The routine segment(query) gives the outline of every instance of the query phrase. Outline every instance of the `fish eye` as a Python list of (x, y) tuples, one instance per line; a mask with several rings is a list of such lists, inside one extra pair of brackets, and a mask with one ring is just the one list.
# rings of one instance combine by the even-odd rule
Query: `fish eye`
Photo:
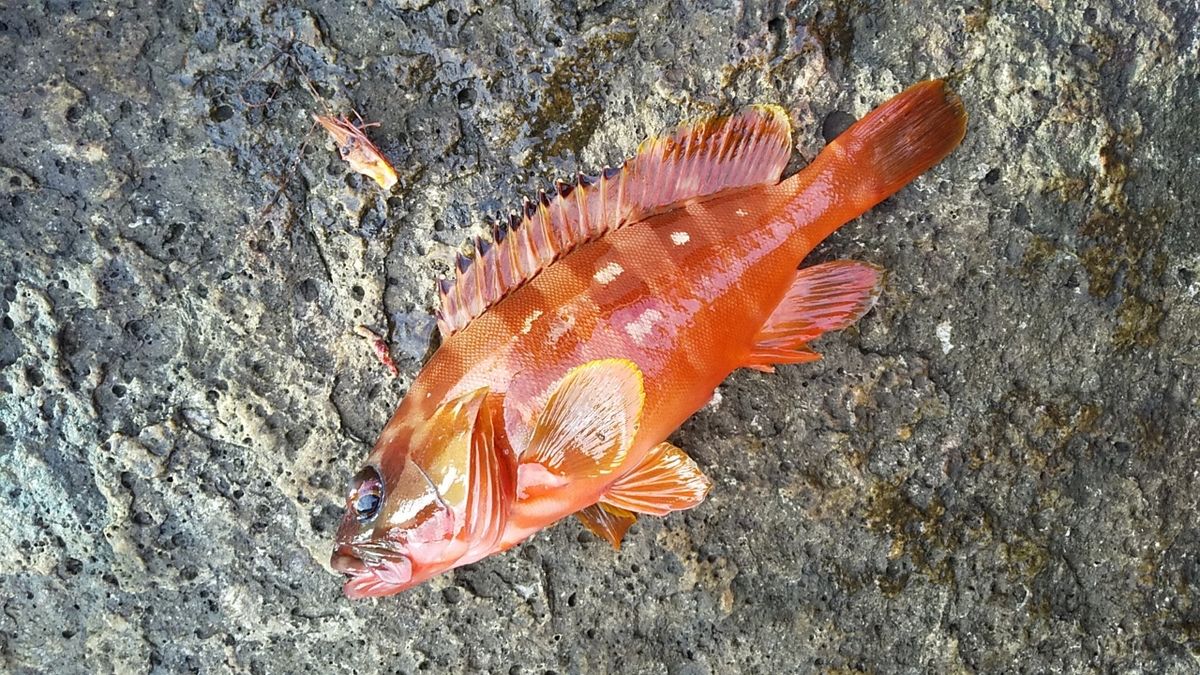
[(383, 483), (378, 471), (372, 467), (365, 467), (356, 474), (351, 483), (351, 493), (350, 504), (359, 522), (366, 522), (371, 520), (376, 516), (383, 501)]

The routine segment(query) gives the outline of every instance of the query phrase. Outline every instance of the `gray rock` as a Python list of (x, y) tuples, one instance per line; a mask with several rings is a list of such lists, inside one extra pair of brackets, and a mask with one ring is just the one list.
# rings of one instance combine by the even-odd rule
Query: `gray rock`
[[(0, 633), (2, 671), (115, 671), (661, 673), (844, 671), (1195, 672), (1200, 658), (1200, 415), (1197, 411), (1200, 302), (1198, 13), (1193, 2), (896, 3), (648, 3), (307, 2), (309, 8), (244, 0), (225, 3), (47, 3), (0, 9)], [(554, 178), (620, 161), (643, 136), (683, 118), (758, 100), (786, 105), (796, 126), (797, 167), (847, 124), (912, 81), (951, 74), (972, 116), (964, 145), (944, 163), (819, 247), (812, 259), (862, 258), (891, 272), (881, 305), (854, 329), (819, 341), (824, 360), (766, 375), (739, 371), (675, 437), (716, 481), (711, 499), (696, 511), (638, 523), (619, 554), (565, 522), (519, 547), (394, 598), (351, 604), (326, 566), (343, 486), (428, 354), (433, 282), (484, 214), (508, 207)], [(395, 164), (401, 181), (390, 195), (348, 170), (310, 121), (326, 109), (382, 123), (368, 132)], [(392, 380), (354, 330), (359, 323), (387, 332), (402, 376)]]

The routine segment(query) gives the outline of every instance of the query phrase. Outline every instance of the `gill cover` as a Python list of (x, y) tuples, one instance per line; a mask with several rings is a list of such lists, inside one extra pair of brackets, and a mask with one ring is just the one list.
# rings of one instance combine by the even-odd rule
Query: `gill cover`
[(512, 505), (515, 481), (515, 467), (503, 429), (500, 396), (490, 394), (488, 389), (481, 388), (444, 403), (410, 438), (409, 450), (395, 479), (387, 481), (390, 494), (385, 496), (386, 532), (379, 532), (392, 539), (430, 545), (437, 541), (455, 542), (454, 550), (460, 555), (468, 549), (492, 545), (501, 533)]

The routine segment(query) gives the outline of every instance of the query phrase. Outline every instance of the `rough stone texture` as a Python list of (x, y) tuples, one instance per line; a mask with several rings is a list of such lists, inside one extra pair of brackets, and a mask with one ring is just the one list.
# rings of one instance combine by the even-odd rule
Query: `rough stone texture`
[[(1193, 2), (887, 3), (652, 3), (407, 2), (53, 2), (0, 8), (0, 611), (0, 671), (498, 672), (1089, 671), (1195, 672), (1200, 666), (1200, 417), (1197, 396), (1200, 308), (1198, 7)], [(480, 218), (555, 178), (620, 160), (642, 136), (687, 116), (758, 100), (786, 105), (796, 126), (797, 167), (850, 121), (916, 79), (951, 73), (973, 118), (964, 145), (946, 162), (819, 248), (813, 259), (852, 257), (884, 264), (892, 273), (882, 304), (855, 329), (820, 341), (825, 360), (767, 375), (737, 372), (676, 438), (716, 480), (712, 498), (695, 512), (639, 523), (618, 555), (567, 522), (516, 549), (387, 600), (350, 604), (325, 566), (344, 485), (430, 349), (433, 280)], [(392, 195), (348, 172), (308, 117), (326, 107), (382, 123), (370, 132), (402, 176)], [(388, 336), (403, 375), (392, 381), (353, 328), (363, 322)]]

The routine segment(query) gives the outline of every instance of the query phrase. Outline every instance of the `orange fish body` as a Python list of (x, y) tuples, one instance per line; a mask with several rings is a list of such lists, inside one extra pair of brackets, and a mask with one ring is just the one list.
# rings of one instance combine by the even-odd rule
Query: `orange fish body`
[(588, 528), (617, 545), (638, 513), (659, 515), (700, 504), (711, 484), (687, 455), (664, 440), (711, 397), (714, 390), (737, 367), (761, 369), (820, 358), (805, 344), (823, 332), (844, 328), (870, 309), (882, 286), (879, 268), (844, 260), (796, 270), (801, 260), (828, 234), (891, 194), (953, 150), (966, 130), (960, 101), (937, 80), (914, 86), (848, 129), (799, 174), (777, 182), (791, 149), (786, 117), (776, 108), (754, 108), (734, 118), (702, 122), (648, 144), (623, 168), (527, 205), (515, 229), (498, 231), (494, 245), (478, 244), (473, 262), (460, 264), (455, 284), (443, 286), (442, 328), (448, 338), (424, 367), (354, 481), (332, 564), (350, 577), (345, 590), (352, 597), (392, 594), (448, 569), (503, 551), (567, 515), (577, 514)]

